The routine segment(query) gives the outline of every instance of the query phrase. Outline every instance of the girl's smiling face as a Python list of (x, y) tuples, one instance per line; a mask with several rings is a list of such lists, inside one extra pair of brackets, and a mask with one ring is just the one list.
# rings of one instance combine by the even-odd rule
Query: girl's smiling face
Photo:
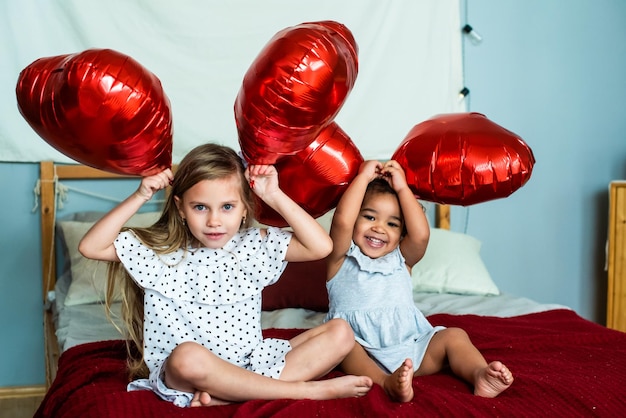
[(396, 196), (388, 193), (368, 193), (365, 198), (361, 207), (353, 232), (353, 241), (361, 250), (361, 252), (371, 258), (376, 258), (381, 257), (391, 252), (399, 245), (403, 229), (403, 221), (399, 203)]
[(191, 233), (202, 246), (214, 249), (221, 248), (238, 232), (247, 213), (245, 206), (242, 200), (240, 179), (235, 175), (212, 180), (202, 180), (187, 190), (181, 198), (175, 197), (176, 204), (180, 215), (185, 220)]

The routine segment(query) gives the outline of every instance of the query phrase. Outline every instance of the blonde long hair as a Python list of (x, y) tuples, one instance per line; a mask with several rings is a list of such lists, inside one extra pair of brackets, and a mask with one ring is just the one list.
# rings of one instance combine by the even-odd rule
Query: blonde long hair
[[(183, 194), (200, 181), (219, 179), (235, 175), (239, 179), (241, 186), (241, 197), (248, 214), (254, 214), (254, 195), (245, 178), (243, 161), (235, 151), (228, 147), (215, 144), (204, 144), (193, 149), (181, 161), (175, 174), (171, 190), (159, 219), (154, 225), (146, 228), (131, 228), (136, 236), (148, 247), (152, 249), (158, 254), (165, 254), (175, 252), (181, 248), (185, 250), (198, 244), (179, 214), (174, 197), (182, 198)], [(120, 262), (114, 262), (109, 264), (106, 303), (107, 311), (110, 315), (116, 283), (120, 285), (120, 290), (122, 301), (122, 317), (125, 328), (129, 375), (130, 380), (147, 377), (149, 372), (143, 358), (143, 326), (144, 320), (143, 291), (133, 280)], [(248, 228), (252, 222), (249, 215), (242, 221), (242, 228)]]

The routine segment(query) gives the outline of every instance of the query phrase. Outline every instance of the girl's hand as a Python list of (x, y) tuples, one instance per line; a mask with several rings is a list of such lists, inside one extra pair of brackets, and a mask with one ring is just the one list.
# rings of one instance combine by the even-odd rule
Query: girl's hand
[(245, 177), (249, 182), (250, 186), (255, 194), (265, 201), (265, 198), (271, 194), (279, 190), (278, 177), (278, 173), (276, 169), (273, 165), (249, 165), (245, 172)]
[(359, 169), (358, 175), (366, 176), (368, 182), (375, 179), (382, 174), (383, 164), (376, 160), (367, 160), (362, 163)]
[(173, 179), (173, 175), (171, 169), (167, 169), (152, 176), (147, 176), (141, 179), (141, 183), (136, 193), (140, 198), (147, 202), (153, 197), (155, 193), (169, 185)]
[(406, 179), (405, 172), (397, 161), (393, 160), (389, 160), (383, 165), (380, 173), (390, 184), (395, 191), (399, 192), (408, 186)]

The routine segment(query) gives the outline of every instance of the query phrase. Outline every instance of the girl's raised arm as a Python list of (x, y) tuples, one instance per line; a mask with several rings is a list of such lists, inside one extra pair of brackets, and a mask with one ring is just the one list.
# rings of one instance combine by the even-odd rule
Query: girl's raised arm
[(254, 193), (273, 209), (281, 215), (294, 232), (285, 257), (286, 261), (307, 261), (321, 259), (327, 256), (332, 248), (332, 242), (326, 232), (317, 221), (281, 190), (278, 184), (278, 174), (274, 166), (268, 165), (250, 165), (246, 171), (246, 178), (250, 181)]
[(397, 194), (402, 211), (407, 232), (405, 237), (400, 241), (400, 249), (405, 259), (406, 264), (412, 268), (423, 256), (426, 250), (428, 244), (430, 233), (430, 228), (424, 211), (413, 193), (407, 183), (405, 174), (398, 162), (391, 160), (385, 163), (382, 171)]
[(359, 214), (362, 203), (368, 184), (374, 179), (379, 176), (382, 165), (379, 161), (373, 160), (369, 160), (362, 163), (359, 169), (359, 173), (352, 181), (342, 196), (336, 208), (332, 221), (330, 233), (333, 243), (333, 250), (327, 259), (328, 271), (328, 278), (333, 277), (340, 267), (352, 241), (353, 230)]
[(174, 176), (169, 168), (157, 174), (143, 178), (139, 187), (135, 192), (118, 205), (96, 222), (80, 241), (78, 249), (81, 254), (88, 258), (105, 261), (119, 261), (113, 244), (119, 233), (124, 225), (141, 207), (145, 202), (149, 201), (156, 192), (166, 187)]

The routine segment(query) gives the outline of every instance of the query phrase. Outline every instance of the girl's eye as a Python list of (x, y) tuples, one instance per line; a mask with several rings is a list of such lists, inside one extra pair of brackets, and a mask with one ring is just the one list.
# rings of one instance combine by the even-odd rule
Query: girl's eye
[(367, 219), (365, 220), (373, 221), (374, 219), (374, 217), (370, 215), (363, 215), (363, 218)]
[(197, 205), (195, 205), (194, 208), (195, 210), (202, 211), (206, 209), (205, 205), (199, 204)]
[(229, 211), (233, 209), (235, 207), (231, 204), (226, 204), (223, 206), (224, 210)]
[(389, 226), (393, 228), (399, 228), (400, 226), (399, 224), (391, 222), (389, 222), (388, 225)]

